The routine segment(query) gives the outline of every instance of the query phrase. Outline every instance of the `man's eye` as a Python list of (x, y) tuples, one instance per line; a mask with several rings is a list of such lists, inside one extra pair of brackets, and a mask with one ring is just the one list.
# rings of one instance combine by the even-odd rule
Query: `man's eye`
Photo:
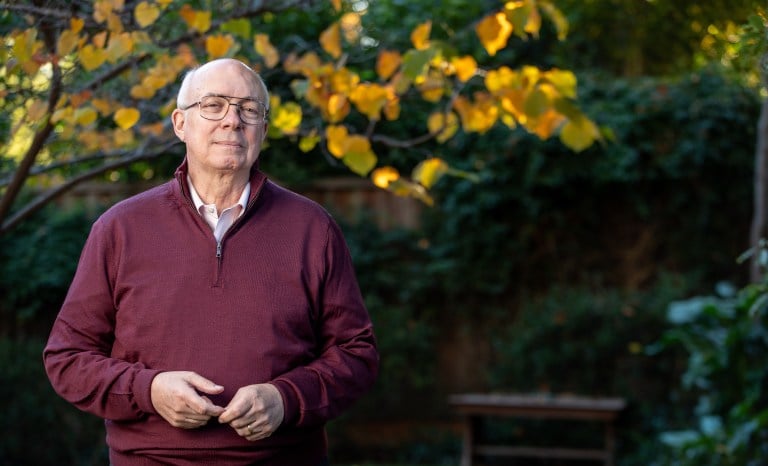
[(211, 103), (205, 103), (203, 106), (204, 109), (209, 111), (214, 112), (220, 111), (223, 107), (224, 106), (220, 103), (215, 102)]
[(258, 116), (259, 112), (257, 107), (251, 106), (243, 106), (241, 108), (244, 113), (249, 116)]

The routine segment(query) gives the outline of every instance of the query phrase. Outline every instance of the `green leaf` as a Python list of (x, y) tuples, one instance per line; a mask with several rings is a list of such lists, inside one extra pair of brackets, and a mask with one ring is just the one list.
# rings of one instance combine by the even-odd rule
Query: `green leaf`
[(353, 172), (361, 176), (367, 176), (370, 171), (374, 168), (377, 162), (377, 157), (371, 151), (361, 152), (356, 152), (352, 151), (345, 154), (342, 160), (345, 165)]
[(251, 23), (246, 19), (243, 18), (239, 19), (234, 19), (222, 24), (220, 29), (224, 32), (228, 32), (234, 35), (242, 38), (247, 40), (251, 38)]
[(402, 68), (405, 76), (412, 80), (416, 79), (419, 76), (426, 74), (429, 62), (437, 55), (437, 49), (432, 46), (423, 50), (410, 50), (404, 55)]

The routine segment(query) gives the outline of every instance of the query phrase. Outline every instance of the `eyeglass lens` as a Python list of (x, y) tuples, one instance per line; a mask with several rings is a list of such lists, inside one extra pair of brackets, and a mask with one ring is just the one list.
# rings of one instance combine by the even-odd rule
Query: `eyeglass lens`
[(214, 120), (219, 120), (223, 119), (229, 109), (229, 105), (236, 106), (240, 118), (243, 123), (250, 124), (256, 124), (262, 121), (264, 114), (263, 106), (259, 102), (252, 100), (246, 100), (239, 103), (232, 103), (227, 98), (219, 96), (204, 96), (200, 102), (200, 108), (201, 116), (207, 119)]

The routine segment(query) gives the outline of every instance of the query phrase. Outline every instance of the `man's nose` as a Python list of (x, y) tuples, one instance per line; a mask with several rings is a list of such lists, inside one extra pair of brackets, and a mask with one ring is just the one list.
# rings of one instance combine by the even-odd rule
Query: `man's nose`
[(239, 107), (234, 104), (229, 104), (227, 111), (222, 119), (222, 123), (228, 126), (240, 127), (242, 124), (239, 113)]

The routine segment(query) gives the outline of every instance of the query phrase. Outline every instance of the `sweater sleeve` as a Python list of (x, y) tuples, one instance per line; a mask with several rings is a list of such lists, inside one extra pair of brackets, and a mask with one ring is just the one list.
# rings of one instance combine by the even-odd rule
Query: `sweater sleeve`
[(282, 395), (285, 408), (284, 425), (301, 427), (321, 424), (339, 415), (372, 386), (378, 373), (379, 359), (372, 324), (360, 292), (349, 251), (339, 227), (332, 221), (329, 226), (324, 256), (324, 278), (321, 282), (321, 289), (317, 291), (320, 310), (320, 320), (318, 330), (321, 346), (320, 356), (305, 366), (298, 367), (272, 381)]
[(117, 420), (134, 420), (155, 412), (151, 402), (150, 389), (152, 380), (158, 371), (147, 369), (142, 363), (125, 361), (110, 357), (114, 340), (116, 307), (113, 293), (115, 276), (119, 261), (114, 233), (100, 220), (95, 223), (81, 255), (78, 267), (64, 303), (53, 325), (43, 356), (46, 372), (57, 393), (80, 409), (106, 419)]

